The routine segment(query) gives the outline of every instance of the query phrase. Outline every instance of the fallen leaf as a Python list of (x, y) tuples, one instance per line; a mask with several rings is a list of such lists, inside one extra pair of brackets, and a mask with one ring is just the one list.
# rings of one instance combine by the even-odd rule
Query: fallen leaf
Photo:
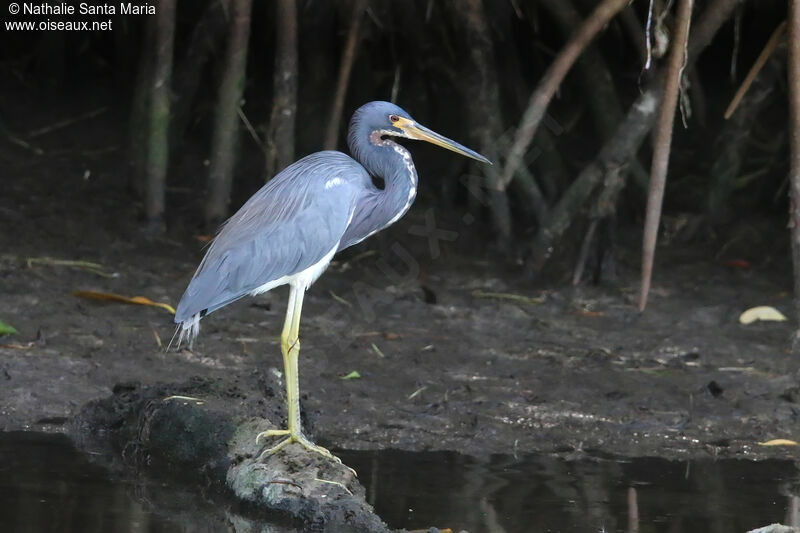
[(82, 269), (106, 278), (116, 278), (119, 274), (106, 272), (104, 266), (98, 263), (80, 260), (64, 260), (47, 257), (27, 257), (25, 260), (28, 268), (31, 268), (35, 265), (42, 265), (64, 267)]
[(174, 315), (175, 311), (173, 307), (165, 303), (154, 302), (147, 298), (139, 296), (133, 297), (127, 297), (111, 293), (107, 293), (91, 291), (76, 291), (71, 294), (77, 297), (88, 299), (104, 301), (111, 301), (130, 304), (143, 305), (157, 307), (164, 309)]
[(773, 307), (769, 306), (759, 306), (748, 309), (741, 314), (739, 318), (739, 322), (746, 325), (758, 321), (785, 321), (788, 319), (782, 313)]
[(733, 260), (728, 260), (724, 262), (725, 265), (734, 268), (743, 270), (747, 270), (752, 268), (752, 264), (748, 261), (743, 259), (731, 259)]
[(0, 322), (0, 336), (5, 335), (9, 335), (18, 333), (16, 329), (12, 326), (1, 321)]
[(381, 358), (385, 358), (385, 355), (375, 343), (371, 343), (371, 346), (374, 352)]
[(355, 371), (352, 371), (348, 374), (344, 376), (341, 376), (340, 379), (345, 380), (362, 378), (359, 372), (354, 370)]
[(758, 443), (758, 445), (763, 446), (796, 446), (799, 444), (795, 441), (786, 439), (774, 439), (767, 441)]
[(578, 310), (575, 314), (579, 316), (590, 317), (599, 317), (604, 316), (604, 313), (599, 311), (583, 310)]
[(414, 398), (420, 394), (429, 387), (423, 386), (418, 389), (409, 395), (408, 398), (410, 400)]
[(352, 307), (352, 304), (348, 301), (334, 293), (333, 291), (329, 291), (330, 294), (333, 299), (338, 302), (348, 307)]
[(0, 344), (0, 348), (14, 349), (23, 350), (27, 350), (31, 349), (35, 347), (35, 342), (29, 342), (25, 344), (12, 343), (8, 344)]
[(520, 303), (531, 304), (541, 304), (546, 301), (546, 297), (542, 296), (538, 297), (531, 297), (513, 293), (495, 292), (490, 292), (478, 290), (472, 291), (472, 296), (476, 298), (481, 298), (502, 300), (506, 300)]

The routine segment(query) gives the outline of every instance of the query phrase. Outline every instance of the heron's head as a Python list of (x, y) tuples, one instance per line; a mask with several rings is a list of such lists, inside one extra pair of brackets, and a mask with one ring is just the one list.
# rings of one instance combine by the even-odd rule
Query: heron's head
[(365, 104), (355, 111), (351, 120), (348, 139), (350, 147), (354, 154), (360, 151), (360, 144), (367, 140), (373, 145), (377, 145), (383, 137), (392, 136), (418, 140), (423, 140), (479, 161), (491, 164), (488, 159), (474, 151), (425, 127), (418, 123), (404, 110), (393, 103), (382, 101), (375, 101)]

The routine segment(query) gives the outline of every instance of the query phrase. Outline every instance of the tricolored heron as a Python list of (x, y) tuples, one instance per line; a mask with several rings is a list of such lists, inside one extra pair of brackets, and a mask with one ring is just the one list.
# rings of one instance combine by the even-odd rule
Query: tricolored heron
[[(295, 441), (309, 450), (338, 461), (328, 450), (314, 444), (302, 434), (299, 403), (298, 362), (300, 347), (298, 335), (304, 292), (324, 272), (335, 253), (360, 242), (397, 221), (413, 204), (417, 189), (417, 174), (409, 151), (388, 137), (400, 137), (427, 141), (485, 163), (490, 161), (477, 153), (418, 124), (403, 109), (389, 102), (376, 101), (365, 104), (354, 113), (349, 125), (348, 142), (353, 158), (337, 151), (322, 151), (307, 156), (285, 168), (250, 198), (220, 229), (195, 273), (178, 306), (175, 318), (181, 329), (180, 341), (186, 336), (191, 341), (197, 336), (201, 317), (247, 295), (256, 295), (286, 284), (290, 286), (288, 306), (281, 338), (288, 409), (288, 429), (262, 431), (257, 438), (281, 436), (287, 437), (264, 453), (272, 453)], [(385, 185), (382, 190), (373, 184), (371, 176), (382, 178)]]

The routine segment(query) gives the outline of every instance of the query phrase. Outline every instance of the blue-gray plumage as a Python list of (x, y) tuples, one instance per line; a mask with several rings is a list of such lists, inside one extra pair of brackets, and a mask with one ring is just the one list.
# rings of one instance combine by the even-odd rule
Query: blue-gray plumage
[[(290, 286), (289, 306), (282, 336), (289, 414), (288, 429), (264, 431), (258, 438), (285, 434), (286, 439), (266, 452), (271, 453), (292, 442), (297, 442), (311, 450), (334, 459), (328, 451), (311, 443), (301, 432), (299, 414), (299, 391), (297, 380), (298, 332), (303, 293), (324, 271), (335, 253), (359, 242), (397, 221), (410, 207), (416, 196), (417, 174), (409, 152), (388, 137), (394, 136), (428, 141), (479, 161), (488, 162), (483, 156), (418, 124), (401, 108), (391, 103), (378, 101), (365, 104), (354, 113), (349, 126), (348, 144), (353, 157), (334, 151), (317, 152), (301, 159), (284, 169), (257, 192), (221, 227), (179, 303), (174, 320), (181, 328), (181, 339), (187, 336), (191, 342), (197, 335), (202, 317), (246, 295), (255, 295), (285, 284)], [(373, 184), (371, 176), (382, 178), (385, 185), (382, 190)]]
[(317, 263), (338, 246), (351, 221), (359, 194), (370, 180), (364, 168), (342, 152), (326, 151), (309, 155), (290, 165), (257, 192), (221, 227), (178, 306), (174, 321), (185, 324), (200, 312), (207, 314), (276, 280), (303, 271)]

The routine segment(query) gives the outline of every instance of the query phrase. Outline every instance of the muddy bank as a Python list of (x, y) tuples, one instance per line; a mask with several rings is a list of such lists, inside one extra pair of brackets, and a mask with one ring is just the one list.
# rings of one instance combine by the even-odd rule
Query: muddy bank
[[(341, 449), (453, 450), (475, 455), (495, 453), (578, 453), (586, 448), (620, 455), (677, 457), (715, 455), (764, 457), (785, 452), (756, 446), (757, 442), (797, 434), (798, 364), (787, 351), (791, 327), (786, 323), (738, 324), (738, 313), (751, 305), (771, 304), (789, 313), (789, 295), (775, 276), (679, 261), (661, 266), (651, 307), (642, 316), (627, 299), (635, 290), (635, 277), (616, 287), (537, 291), (499, 278), (471, 264), (426, 264), (425, 277), (393, 285), (382, 270), (378, 255), (352, 263), (339, 262), (308, 294), (301, 331), (300, 382), (306, 429), (320, 444)], [(163, 352), (173, 328), (164, 310), (83, 301), (70, 295), (70, 289), (96, 289), (174, 302), (191, 270), (190, 262), (154, 252), (151, 244), (117, 244), (103, 257), (94, 257), (119, 274), (113, 279), (99, 278), (88, 271), (28, 266), (16, 257), (0, 262), (5, 318), (21, 332), (2, 341), (0, 364), (0, 427), (6, 430), (28, 428), (56, 431), (88, 401), (109, 396), (117, 384), (134, 381), (145, 385), (213, 379), (226, 394), (217, 396), (227, 413), (283, 421), (280, 357), (277, 343), (285, 297), (282, 291), (233, 305), (206, 318), (195, 351)], [(150, 255), (146, 265), (123, 258)], [(524, 295), (528, 300), (510, 299), (501, 294)], [(63, 250), (51, 249), (48, 255), (66, 255)], [(341, 379), (356, 370), (359, 379)]]
[[(316, 438), (340, 448), (451, 449), (473, 454), (524, 451), (551, 451), (590, 446), (618, 453), (663, 455), (707, 452), (710, 445), (730, 453), (751, 453), (754, 442), (793, 431), (798, 363), (788, 354), (789, 323), (738, 324), (738, 313), (751, 305), (770, 304), (790, 313), (788, 291), (775, 272), (739, 272), (722, 266), (663, 259), (652, 305), (645, 314), (636, 313), (627, 298), (635, 291), (635, 276), (616, 287), (537, 290), (493, 276), (493, 272), (465, 262), (427, 263), (417, 278), (396, 283), (383, 272), (379, 254), (353, 262), (340, 262), (309, 291), (301, 332), (303, 347), (300, 362), (302, 403)], [(266, 416), (263, 397), (266, 383), (282, 370), (277, 342), (286, 297), (282, 290), (235, 304), (206, 318), (195, 351), (164, 352), (163, 347), (174, 331), (168, 314), (159, 309), (89, 302), (70, 296), (73, 289), (94, 289), (175, 302), (200, 251), (189, 243), (179, 248), (114, 240), (102, 255), (55, 245), (44, 248), (20, 247), (0, 261), (5, 319), (21, 333), (3, 339), (1, 351), (0, 428), (56, 427), (90, 400), (107, 396), (118, 383), (184, 381), (197, 377), (220, 379), (232, 390), (227, 408), (246, 411), (249, 416)], [(25, 264), (25, 256), (93, 258), (117, 275), (109, 280), (80, 269)], [(501, 293), (528, 296), (530, 301), (507, 300)], [(356, 369), (361, 379), (339, 379)], [(14, 243), (5, 242), (4, 250), (13, 251)]]

